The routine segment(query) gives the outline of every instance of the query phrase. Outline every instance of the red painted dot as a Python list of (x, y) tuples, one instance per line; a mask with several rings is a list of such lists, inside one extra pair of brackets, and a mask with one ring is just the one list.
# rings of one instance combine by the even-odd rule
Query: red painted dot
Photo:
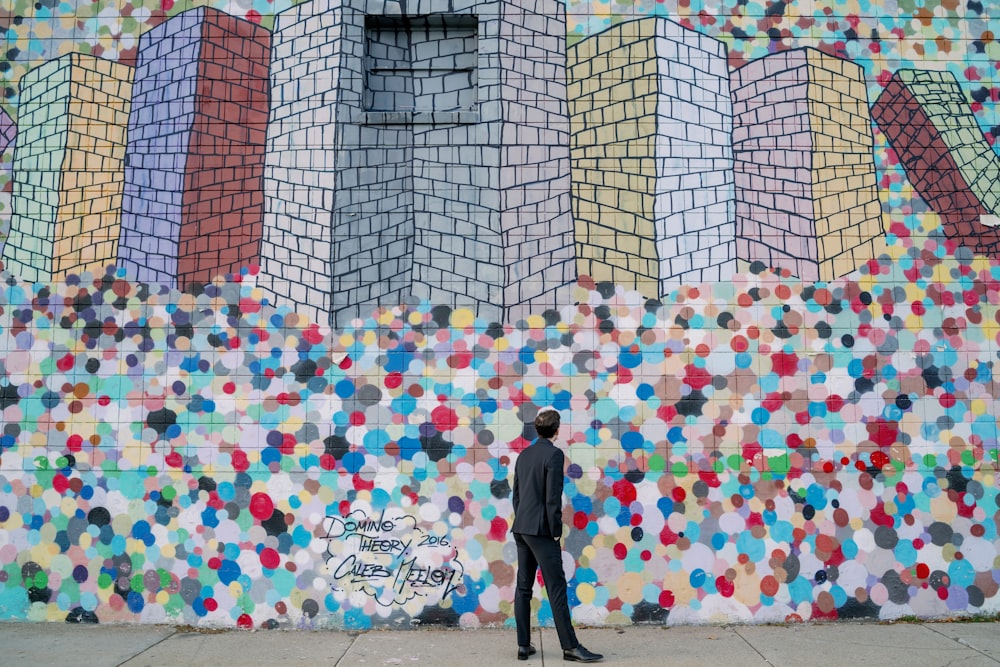
[(69, 480), (65, 476), (58, 472), (52, 479), (52, 488), (61, 494), (69, 489)]
[(675, 598), (673, 593), (669, 590), (664, 590), (660, 593), (658, 601), (661, 608), (671, 608), (675, 602)]
[(507, 521), (501, 517), (494, 517), (490, 523), (490, 529), (488, 533), (488, 538), (500, 542), (506, 539), (506, 535), (508, 527)]
[(619, 560), (624, 560), (627, 555), (627, 549), (624, 544), (619, 543), (614, 546), (613, 551), (615, 557)]
[(212, 612), (216, 611), (218, 608), (218, 603), (216, 599), (212, 598), (206, 598), (203, 602), (204, 607), (209, 611)]
[(237, 620), (237, 627), (243, 629), (249, 629), (253, 628), (253, 623), (252, 619), (249, 614), (243, 613)]
[(276, 569), (280, 563), (280, 556), (276, 550), (272, 548), (264, 548), (260, 554), (260, 559), (262, 566), (268, 569)]
[(274, 506), (272, 499), (265, 493), (254, 493), (251, 498), (249, 508), (251, 515), (261, 521), (270, 519), (273, 514)]
[(375, 479), (367, 480), (357, 473), (352, 476), (352, 483), (355, 489), (361, 491), (369, 491), (375, 488)]
[(733, 582), (729, 580), (724, 576), (719, 576), (716, 580), (716, 587), (719, 593), (724, 597), (733, 597), (735, 590), (735, 586)]
[(246, 453), (242, 450), (234, 450), (231, 456), (232, 465), (235, 471), (240, 472), (245, 472), (249, 467), (249, 461)]
[(615, 497), (624, 505), (630, 505), (637, 497), (637, 493), (634, 485), (626, 479), (621, 479), (613, 483), (612, 490)]

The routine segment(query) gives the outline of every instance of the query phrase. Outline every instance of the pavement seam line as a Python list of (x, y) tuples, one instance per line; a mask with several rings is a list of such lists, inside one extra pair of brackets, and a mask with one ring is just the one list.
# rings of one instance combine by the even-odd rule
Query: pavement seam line
[(743, 641), (748, 646), (767, 664), (773, 666), (774, 664), (769, 660), (745, 637), (739, 632), (738, 628), (733, 627), (729, 627), (730, 630)]
[(948, 639), (962, 647), (970, 649), (980, 654), (995, 663), (1000, 664), (1000, 662), (987, 653), (972, 645), (962, 640), (961, 638), (951, 637), (928, 624), (922, 622), (921, 626), (930, 630)]
[(154, 643), (144, 648), (137, 653), (129, 657), (117, 665), (117, 667), (121, 667), (127, 663), (133, 660), (172, 637), (179, 633), (175, 626), (174, 628), (171, 628), (171, 632)]
[(337, 661), (333, 667), (340, 667), (347, 656), (358, 640), (362, 633), (357, 633), (353, 638), (350, 644)]

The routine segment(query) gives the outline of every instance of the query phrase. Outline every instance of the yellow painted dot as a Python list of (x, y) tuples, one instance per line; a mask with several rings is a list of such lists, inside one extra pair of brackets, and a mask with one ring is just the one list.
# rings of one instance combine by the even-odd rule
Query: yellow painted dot
[(577, 586), (576, 592), (577, 597), (582, 604), (592, 604), (596, 597), (596, 591), (592, 585), (586, 583), (582, 583)]
[(530, 329), (542, 329), (546, 327), (545, 320), (541, 315), (533, 314), (528, 317), (526, 321)]
[(620, 577), (617, 583), (618, 597), (622, 602), (633, 605), (639, 603), (642, 599), (642, 580), (639, 574), (634, 572), (624, 574)]
[(464, 308), (453, 310), (450, 318), (452, 326), (462, 328), (473, 325), (475, 320), (475, 315), (470, 309)]

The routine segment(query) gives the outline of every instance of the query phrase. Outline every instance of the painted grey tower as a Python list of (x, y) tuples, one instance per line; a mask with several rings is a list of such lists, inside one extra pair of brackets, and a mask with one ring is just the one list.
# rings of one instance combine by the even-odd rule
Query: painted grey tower
[(271, 102), (265, 171), (265, 212), (259, 284), (276, 298), (322, 322), (342, 323), (380, 304), (393, 306), (415, 296), (439, 304), (472, 308), (482, 318), (501, 321), (560, 302), (556, 293), (576, 280), (570, 192), (569, 139), (565, 79), (565, 7), (556, 0), (418, 0), (414, 2), (343, 0), (313, 0), (278, 15), (272, 42)]

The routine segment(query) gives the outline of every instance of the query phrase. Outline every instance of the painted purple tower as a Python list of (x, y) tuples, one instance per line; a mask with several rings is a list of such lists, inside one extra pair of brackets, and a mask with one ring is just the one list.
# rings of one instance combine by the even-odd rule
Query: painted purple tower
[(125, 193), (119, 261), (135, 279), (182, 287), (194, 281), (207, 282), (217, 275), (238, 272), (240, 267), (258, 261), (263, 219), (262, 183), (269, 94), (270, 34), (265, 28), (210, 8), (202, 7), (182, 13), (141, 36), (128, 144)]

